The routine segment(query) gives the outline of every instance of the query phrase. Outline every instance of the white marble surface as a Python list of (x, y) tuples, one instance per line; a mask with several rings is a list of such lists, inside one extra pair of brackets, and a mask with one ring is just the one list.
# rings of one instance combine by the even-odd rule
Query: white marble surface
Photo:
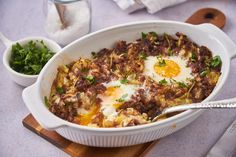
[[(29, 112), (22, 101), (21, 94), (23, 88), (11, 81), (5, 70), (1, 60), (0, 65), (0, 151), (0, 157), (20, 157), (24, 156), (29, 157), (49, 157), (53, 156), (62, 157), (67, 155), (63, 152), (43, 139), (23, 127), (21, 121)], [(205, 154), (221, 135), (225, 129), (236, 117), (236, 110), (212, 110), (206, 112), (193, 123), (180, 131), (162, 139), (146, 156), (149, 157), (203, 157)], [(153, 15), (147, 14), (144, 10), (128, 15), (120, 10), (111, 0), (92, 0), (92, 31), (116, 24), (134, 21), (156, 19), (163, 19), (183, 21), (199, 8), (206, 7), (214, 7), (223, 11), (227, 17), (227, 22), (224, 30), (236, 43), (236, 1), (232, 0), (190, 0), (186, 3), (163, 10)], [(44, 16), (42, 12), (42, 8), (43, 0), (0, 0), (0, 31), (13, 40), (20, 39), (20, 38), (35, 35), (46, 36), (43, 28)], [(219, 98), (227, 98), (236, 96), (236, 83), (235, 79), (236, 73), (236, 60), (233, 59), (230, 74), (225, 86), (219, 96)], [(1, 56), (5, 48), (0, 42), (0, 54)]]

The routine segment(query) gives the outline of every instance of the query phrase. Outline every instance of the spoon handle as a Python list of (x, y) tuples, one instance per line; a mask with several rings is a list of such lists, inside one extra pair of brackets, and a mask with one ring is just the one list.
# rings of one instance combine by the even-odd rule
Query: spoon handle
[(232, 108), (236, 108), (236, 98), (231, 98), (233, 99), (228, 99), (216, 101), (205, 102), (189, 104), (176, 106), (164, 109), (162, 112), (162, 114), (170, 113), (174, 112), (187, 110), (190, 109), (215, 109), (219, 108), (221, 109)]
[(61, 29), (65, 29), (67, 27), (67, 23), (65, 19), (65, 12), (66, 8), (65, 5), (57, 3), (55, 3), (55, 5), (57, 12), (59, 16), (60, 21), (62, 25), (61, 24)]

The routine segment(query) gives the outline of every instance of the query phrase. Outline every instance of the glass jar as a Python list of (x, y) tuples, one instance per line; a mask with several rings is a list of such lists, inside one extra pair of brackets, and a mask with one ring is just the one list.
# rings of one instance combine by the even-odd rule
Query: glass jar
[(59, 44), (64, 46), (81, 37), (90, 32), (90, 28), (91, 16), (91, 12), (89, 0), (45, 0), (44, 3), (44, 12), (46, 16), (45, 23), (45, 32), (47, 33), (48, 37), (54, 40)]

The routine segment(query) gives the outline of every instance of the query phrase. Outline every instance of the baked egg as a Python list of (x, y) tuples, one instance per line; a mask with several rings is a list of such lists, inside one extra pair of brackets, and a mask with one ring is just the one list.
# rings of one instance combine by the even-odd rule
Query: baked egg
[(172, 79), (179, 82), (187, 82), (187, 80), (193, 78), (192, 72), (190, 67), (187, 67), (187, 60), (184, 59), (179, 56), (160, 57), (152, 56), (148, 56), (145, 61), (144, 73), (145, 76), (148, 76), (154, 80), (154, 81), (159, 82), (163, 80), (164, 78), (167, 82), (171, 82)]

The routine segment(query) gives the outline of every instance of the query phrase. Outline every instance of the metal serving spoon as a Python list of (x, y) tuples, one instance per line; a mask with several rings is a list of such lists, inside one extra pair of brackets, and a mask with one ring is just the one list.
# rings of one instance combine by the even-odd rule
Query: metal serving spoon
[(216, 101), (205, 102), (189, 104), (180, 105), (172, 107), (166, 108), (160, 112), (157, 116), (152, 119), (152, 121), (156, 121), (159, 117), (165, 115), (163, 114), (171, 113), (175, 112), (188, 110), (191, 109), (221, 109), (232, 108), (236, 108), (236, 98), (230, 98), (232, 99), (228, 99)]

